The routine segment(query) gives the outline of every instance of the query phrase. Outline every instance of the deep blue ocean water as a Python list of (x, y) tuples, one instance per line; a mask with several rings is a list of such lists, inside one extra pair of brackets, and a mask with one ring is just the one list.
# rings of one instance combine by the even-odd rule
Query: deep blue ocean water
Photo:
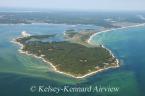
[[(21, 25), (15, 24), (17, 25), (0, 25), (0, 96), (145, 96), (145, 59), (145, 43), (144, 45), (145, 40), (144, 35), (145, 37), (145, 26), (133, 28), (123, 29), (113, 31), (105, 33), (100, 34), (94, 37), (92, 41), (95, 44), (103, 44), (112, 51), (115, 56), (120, 60), (120, 67), (115, 69), (110, 69), (93, 75), (87, 78), (81, 79), (76, 79), (62, 75), (62, 74), (55, 73), (49, 65), (45, 63), (40, 60), (30, 56), (27, 56), (18, 52), (19, 46), (10, 42), (14, 38), (18, 37), (21, 33), (21, 32), (25, 30), (31, 34), (57, 34), (58, 38), (63, 36), (63, 32), (68, 29), (76, 27), (78, 30), (86, 28), (99, 28), (94, 26), (82, 26), (80, 25), (76, 26), (61, 24), (39, 24), (25, 25)], [(31, 86), (39, 86), (41, 85), (58, 87), (62, 87), (67, 85), (73, 87), (78, 87), (99, 86), (103, 86), (120, 87), (119, 92), (106, 92), (100, 93), (102, 92), (78, 93), (80, 92), (72, 93), (60, 92), (59, 94), (55, 93), (47, 93), (31, 92), (30, 89)]]

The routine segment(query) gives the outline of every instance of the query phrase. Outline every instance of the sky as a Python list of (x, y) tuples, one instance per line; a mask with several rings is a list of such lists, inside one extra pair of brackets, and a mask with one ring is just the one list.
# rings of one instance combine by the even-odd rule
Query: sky
[(139, 11), (145, 10), (145, 0), (0, 0), (0, 8), (28, 8), (32, 9), (30, 8), (45, 9), (52, 9), (69, 10), (97, 10), (95, 11), (101, 10), (105, 10), (116, 11), (120, 10), (133, 11), (135, 10), (136, 11), (140, 10)]

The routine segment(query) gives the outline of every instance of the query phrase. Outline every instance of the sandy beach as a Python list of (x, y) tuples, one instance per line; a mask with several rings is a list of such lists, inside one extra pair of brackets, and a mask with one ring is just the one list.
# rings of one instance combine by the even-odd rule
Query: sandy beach
[[(120, 67), (119, 66), (119, 61), (117, 61), (118, 65), (117, 63), (118, 66), (113, 66), (101, 69), (100, 69), (96, 71), (94, 71), (82, 76), (79, 76), (77, 77), (71, 74), (68, 74), (68, 73), (57, 70), (57, 68), (53, 65), (55, 64), (50, 63), (52, 62), (47, 61), (41, 56), (36, 56), (35, 54), (31, 54), (26, 51), (26, 52), (22, 50), (24, 46), (24, 45), (18, 42), (16, 42), (16, 39), (21, 38), (23, 37), (19, 37), (17, 38), (12, 40), (11, 42), (19, 45), (20, 47), (20, 49), (18, 51), (23, 54), (24, 54), (35, 57), (36, 58), (43, 60), (43, 62), (44, 62), (51, 65), (54, 71), (58, 73), (62, 74), (75, 78), (79, 79), (87, 77), (94, 74), (102, 71), (105, 70), (112, 68)], [(113, 54), (112, 55), (113, 57)]]
[[(75, 78), (79, 79), (84, 78), (90, 76), (99, 72), (101, 72), (108, 69), (112, 68), (116, 68), (120, 66), (119, 64), (119, 60), (117, 58), (116, 61), (116, 66), (111, 66), (106, 68), (100, 69), (96, 71), (94, 71), (82, 76), (75, 76), (71, 74), (68, 74), (68, 73), (57, 70), (56, 66), (53, 65), (55, 64), (50, 63), (52, 62), (47, 61), (42, 57), (44, 56), (36, 56), (35, 54), (31, 54), (26, 51), (26, 52), (22, 50), (24, 46), (20, 43), (15, 41), (17, 40), (15, 39), (21, 38), (23, 37), (19, 37), (17, 38), (12, 40), (11, 42), (15, 43), (16, 44), (20, 45), (20, 47), (19, 52), (23, 54), (34, 56), (34, 57), (42, 60), (47, 63), (51, 65), (55, 72), (69, 76)], [(102, 31), (95, 33), (89, 37), (91, 38), (88, 39), (88, 43), (91, 44), (93, 43), (91, 41), (93, 37), (101, 33), (105, 32), (109, 32), (115, 30), (128, 28), (135, 27), (144, 26), (145, 24), (144, 22), (143, 24), (133, 25), (135, 26), (130, 26), (119, 28), (107, 30)], [(115, 57), (111, 51), (112, 50), (110, 50), (104, 46), (102, 45), (103, 48), (107, 49), (113, 58), (115, 58)]]
[(117, 28), (115, 28), (111, 29), (98, 32), (95, 33), (91, 36), (90, 37), (88, 40), (88, 44), (89, 42), (91, 45), (91, 41), (93, 37), (99, 34), (106, 32), (114, 31), (115, 30), (124, 29), (136, 27), (144, 26), (145, 24), (145, 23), (141, 23), (143, 24), (139, 24), (125, 27)]

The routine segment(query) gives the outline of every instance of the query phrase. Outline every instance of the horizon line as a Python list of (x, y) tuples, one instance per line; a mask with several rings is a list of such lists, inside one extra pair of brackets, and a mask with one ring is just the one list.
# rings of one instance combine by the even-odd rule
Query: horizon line
[(80, 11), (85, 12), (141, 12), (145, 11), (145, 9), (141, 10), (111, 10), (107, 9), (109, 10), (105, 9), (107, 10), (103, 9), (98, 10), (100, 9), (88, 9), (90, 10), (82, 9), (65, 9), (51, 8), (30, 8), (26, 7), (28, 8), (24, 7), (26, 8), (22, 7), (24, 8), (20, 7), (22, 8), (14, 7), (0, 7), (0, 12), (42, 12), (55, 11), (55, 12), (58, 11), (58, 12), (61, 11), (59, 12), (63, 11), (67, 11), (65, 12), (71, 11), (69, 12), (73, 11), (71, 12), (75, 11), (73, 12), (77, 11), (82, 12)]

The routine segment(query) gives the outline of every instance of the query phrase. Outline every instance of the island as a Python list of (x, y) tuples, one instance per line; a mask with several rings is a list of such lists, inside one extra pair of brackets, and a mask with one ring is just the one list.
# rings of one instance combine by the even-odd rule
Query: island
[(110, 50), (106, 48), (101, 45), (99, 46), (95, 46), (89, 43), (88, 40), (92, 34), (96, 33), (95, 30), (88, 30), (90, 29), (78, 32), (74, 30), (66, 30), (66, 32), (64, 34), (64, 41), (50, 41), (50, 39), (55, 37), (56, 35), (57, 34), (49, 35), (30, 35), (24, 31), (22, 35), (24, 36), (22, 36), (15, 39), (15, 43), (16, 43), (22, 46), (21, 47), (20, 52), (28, 55), (32, 55), (41, 59), (49, 64), (53, 67), (55, 71), (72, 77), (77, 78), (82, 78), (88, 76), (106, 69), (119, 67), (119, 64), (118, 59), (114, 56)]

